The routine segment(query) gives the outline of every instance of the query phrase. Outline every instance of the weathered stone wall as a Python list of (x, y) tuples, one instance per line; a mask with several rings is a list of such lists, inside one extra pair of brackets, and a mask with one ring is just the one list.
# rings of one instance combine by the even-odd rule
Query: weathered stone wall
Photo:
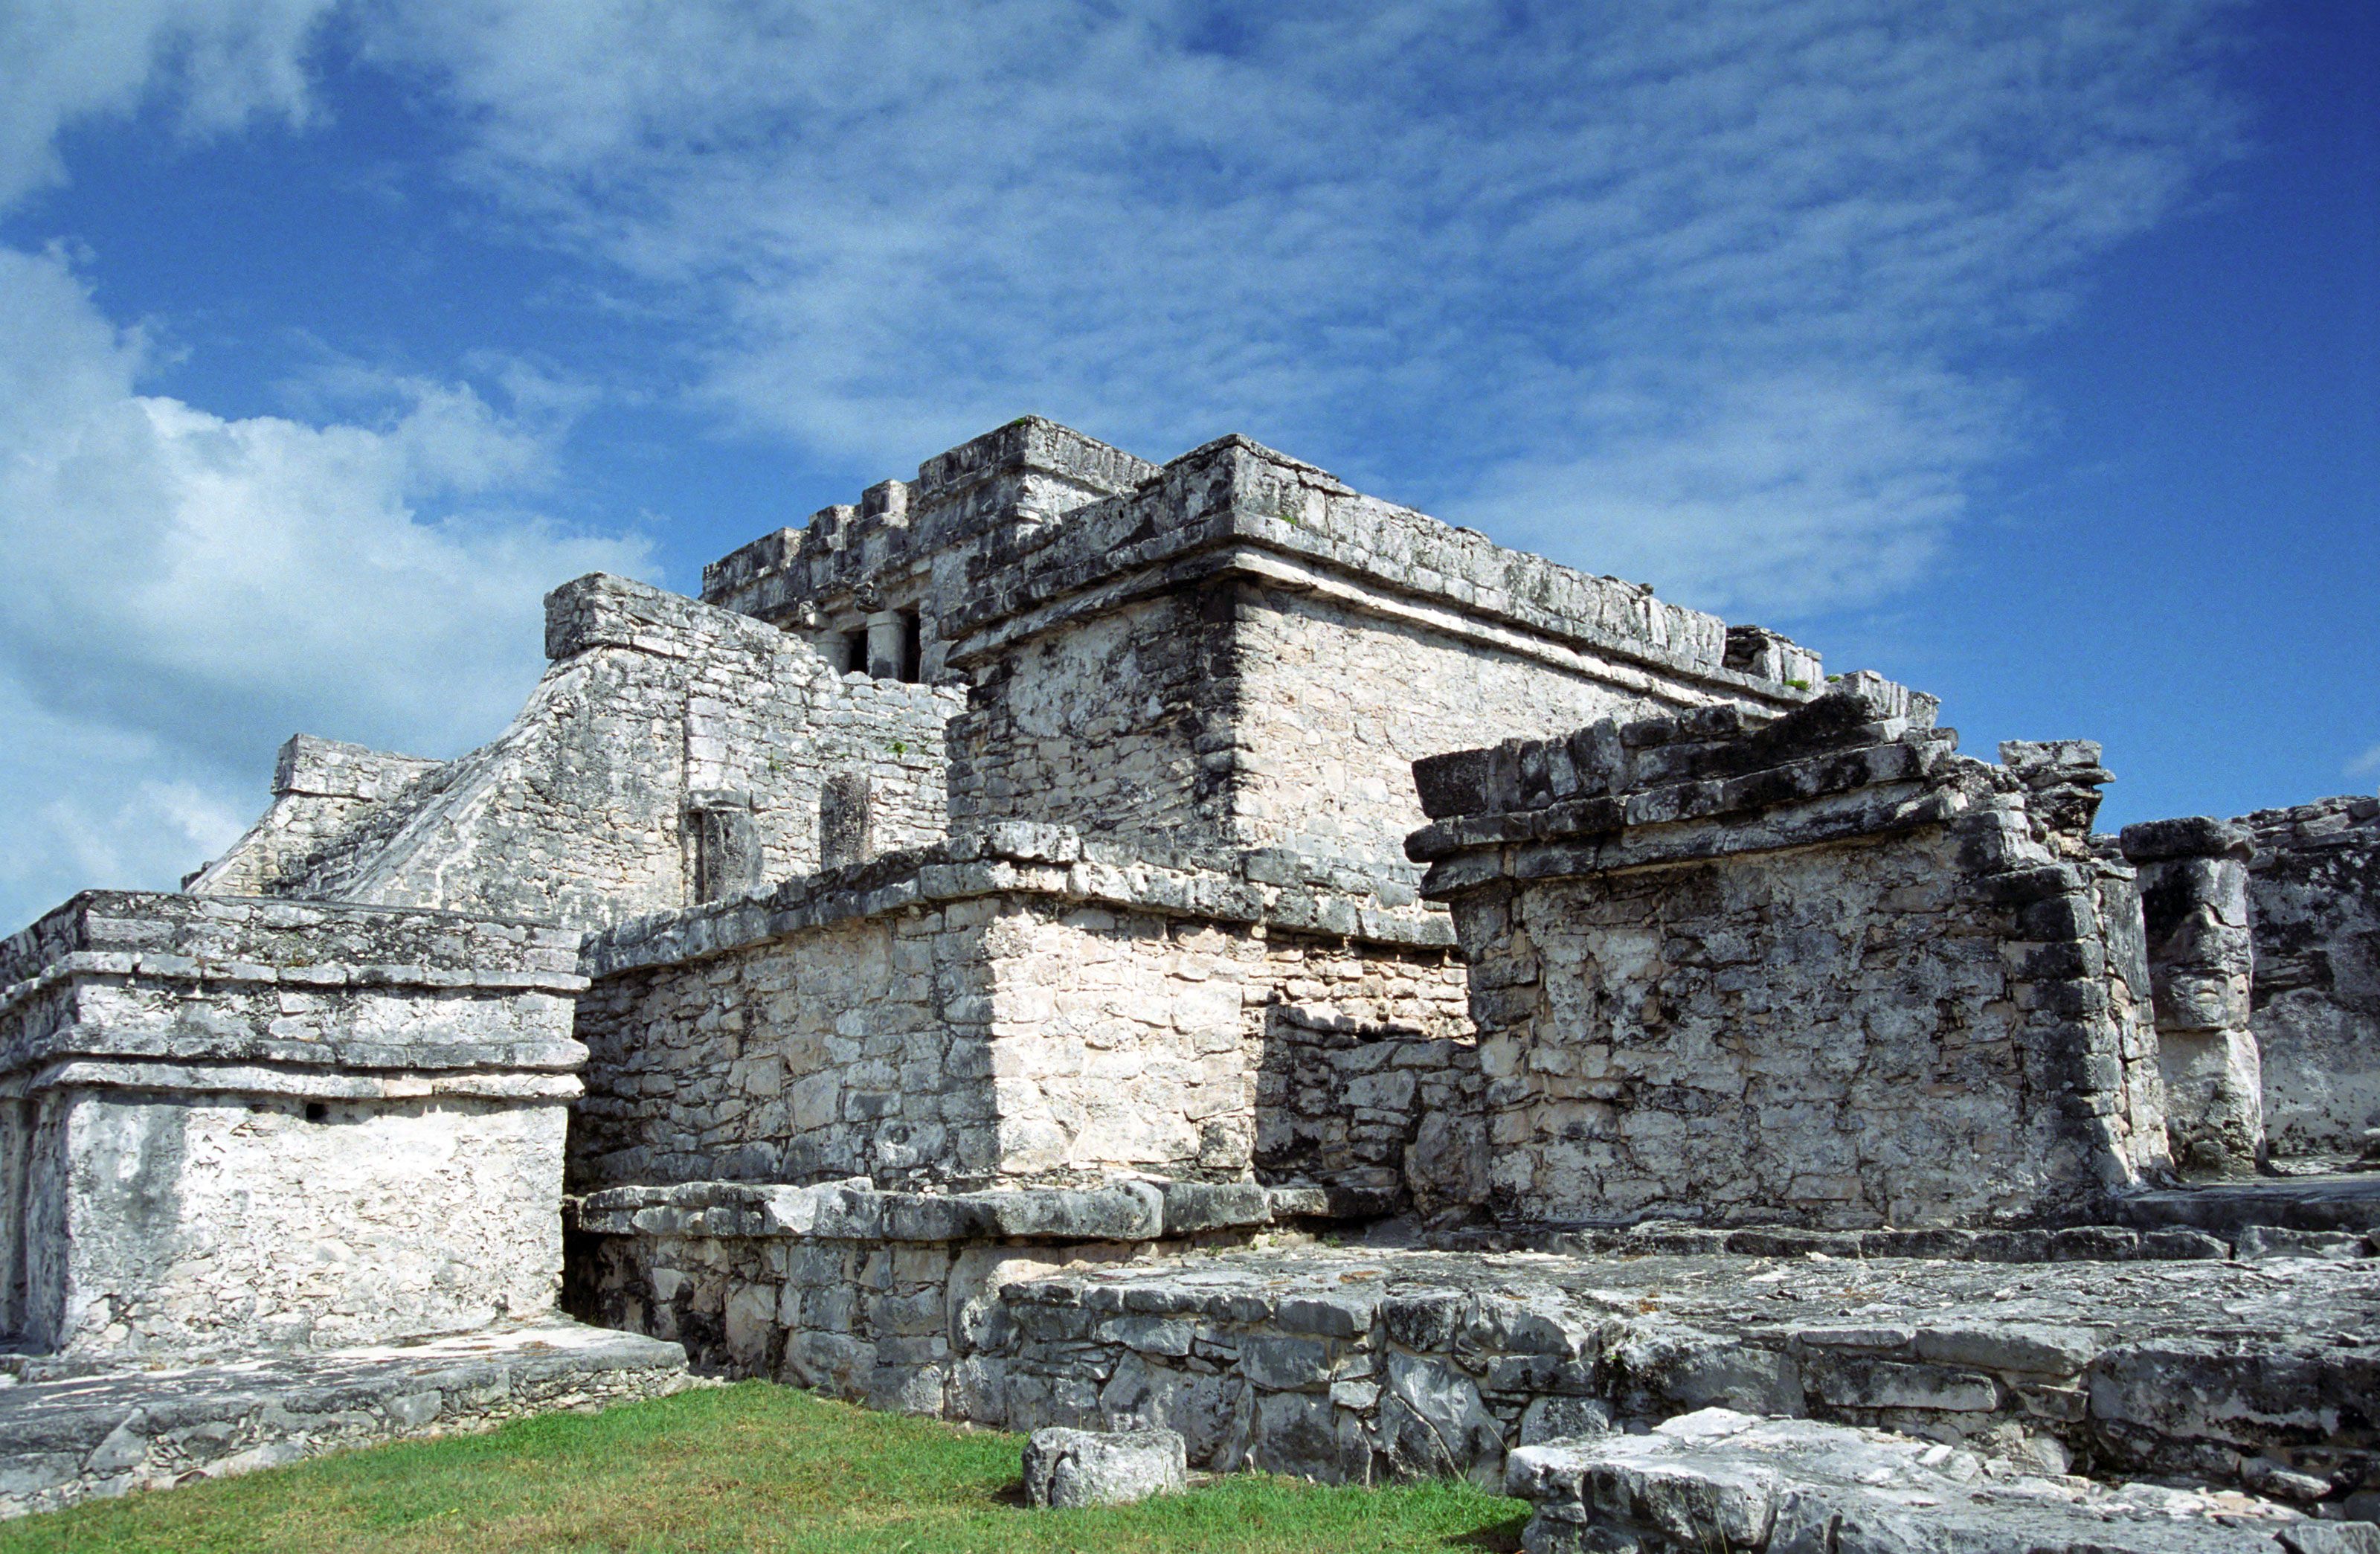
[[(604, 1192), (576, 1206), (570, 1306), (589, 1318), (682, 1342), (699, 1369), (778, 1378), (869, 1404), (1025, 1431), (1047, 1426), (1180, 1430), (1196, 1465), (1351, 1481), (1462, 1474), (1493, 1484), (1512, 1447), (1645, 1426), (1706, 1405), (1892, 1428), (2043, 1471), (2184, 1472), (2233, 1484), (2286, 1466), (2346, 1494), (2380, 1472), (2364, 1405), (2373, 1364), (2361, 1339), (2378, 1286), (2370, 1262), (2307, 1264), (2294, 1282), (2225, 1259), (2222, 1242), (2168, 1232), (2166, 1247), (2107, 1228), (1980, 1233), (2056, 1244), (2020, 1270), (1988, 1260), (1944, 1260), (1921, 1232), (1803, 1232), (1837, 1249), (1814, 1257), (1790, 1241), (1743, 1256), (1681, 1253), (1655, 1235), (1616, 1258), (1317, 1247), (1298, 1243), (1293, 1196), (1241, 1185), (1132, 1183), (1088, 1191), (1021, 1190), (953, 1196), (715, 1184)], [(2210, 1338), (2204, 1313), (2219, 1307), (2236, 1326)], [(1860, 1257), (1861, 1244), (1889, 1242), (1893, 1255)]]
[(1801, 700), (1817, 660), (1770, 634), (1767, 650), (1729, 658), (1724, 627), (1715, 618), (1658, 602), (1643, 588), (1584, 576), (1350, 491), (1321, 471), (1234, 438), (1184, 455), (1128, 492), (1078, 506), (1052, 524), (984, 534), (942, 622), (952, 664), (976, 677), (970, 710), (953, 726), (952, 813), (959, 825), (1003, 818), (1067, 823), (1166, 860), (1220, 862), (1228, 855), (1263, 849), (1394, 871), (1399, 839), (1417, 822), (1407, 769), (1416, 757), (1533, 727), (1618, 710), (1691, 706), (1736, 698), (1778, 707)]
[(551, 1306), (560, 1270), (558, 1203), (565, 1112), (585, 1051), (568, 1036), (578, 977), (574, 931), (442, 913), (124, 892), (87, 892), (0, 948), (0, 1102), (10, 1155), (5, 1206), (11, 1333), (31, 1352), (180, 1355), (355, 1342), (464, 1329)]
[(830, 647), (861, 630), (869, 617), (887, 609), (914, 611), (920, 629), (918, 678), (930, 684), (944, 679), (947, 646), (941, 625), (947, 605), (966, 596), (968, 568), (987, 536), (1001, 530), (1010, 543), (1045, 531), (1074, 508), (1131, 489), (1157, 474), (1157, 467), (1047, 419), (1026, 416), (922, 463), (915, 481), (888, 480), (868, 489), (857, 504), (822, 508), (803, 528), (780, 528), (704, 568), (704, 601), (752, 615)]
[[(547, 647), (553, 664), (506, 732), (492, 744), (418, 778), (397, 796), (371, 805), (269, 881), (270, 894), (536, 916), (586, 928), (689, 903), (701, 870), (691, 816), (703, 807), (733, 802), (749, 810), (759, 853), (747, 871), (765, 880), (818, 868), (821, 791), (838, 774), (864, 777), (875, 844), (888, 849), (929, 842), (946, 829), (941, 726), (964, 699), (956, 690), (834, 674), (807, 643), (737, 614), (613, 577), (591, 577), (559, 589), (548, 600)], [(255, 877), (244, 860), (266, 844), (256, 834), (193, 880), (196, 891), (217, 893)]]
[(2017, 1220), (2086, 1214), (2108, 1193), (2165, 1171), (2168, 1159), (2132, 880), (2088, 852), (2096, 747), (2012, 747), (2003, 768), (1953, 757), (1955, 735), (1931, 727), (1931, 703), (1871, 676), (1859, 677), (1817, 703), (1765, 724), (1733, 706), (1439, 759), (1415, 768), (1424, 807), (1441, 819), (1412, 839), (1414, 856), (1432, 862), (1424, 894), (1451, 902), (1468, 959), (1492, 1133), (1494, 1202), (1508, 1216), (1551, 1220), (1678, 1217), (1861, 1226)]
[(992, 1412), (973, 1399), (1001, 1379), (968, 1359), (1003, 1342), (1007, 1331), (1001, 1285), (1071, 1265), (1135, 1259), (1240, 1242), (1276, 1220), (1274, 1196), (1255, 1185), (1134, 1181), (1085, 1189), (1034, 1188), (934, 1196), (870, 1191), (863, 1182), (795, 1187), (721, 1183), (608, 1189), (572, 1205), (574, 1257), (565, 1304), (586, 1319), (683, 1343), (697, 1368), (730, 1376), (771, 1378), (883, 1408), (974, 1418)]
[(1400, 857), (1403, 838), (1425, 822), (1411, 783), (1414, 760), (1549, 727), (1570, 727), (1605, 716), (1631, 718), (1719, 699), (1700, 686), (1536, 644), (1536, 654), (1463, 633), (1459, 617), (1415, 618), (1390, 611), (1389, 600), (1251, 587), (1236, 601), (1232, 658), (1238, 679), (1231, 731), (1230, 832), (1238, 844), (1364, 864)]
[(1129, 846), (1159, 862), (1216, 861), (1232, 847), (1226, 772), (1234, 695), (1231, 650), (1231, 589), (1218, 586), (1130, 602), (1020, 644), (979, 671), (968, 710), (950, 727), (953, 822), (962, 826), (1014, 820), (1069, 825), (1111, 845)]
[(2259, 1052), (2251, 1024), (2252, 936), (2247, 888), (2251, 840), (2244, 829), (2203, 817), (2128, 825), (2119, 836), (2122, 854), (2138, 870), (2171, 1150), (2180, 1166), (2196, 1175), (2252, 1175), (2265, 1154)]
[(1478, 1194), (1477, 1077), (1442, 925), (1408, 908), (1401, 938), (1353, 941), (1278, 927), (1280, 898), (1240, 880), (1100, 864), (1071, 835), (1009, 829), (794, 882), (754, 901), (634, 924), (590, 942), (578, 1030), (593, 1054), (573, 1150), (573, 1183), (582, 1188), (716, 1179), (795, 1182), (863, 1174), (884, 1185), (1067, 1180), (1133, 1172), (1238, 1177), (1257, 1165), (1368, 1195), (1376, 1205), (1439, 1208)]
[(272, 790), (273, 801), (264, 816), (221, 857), (185, 880), (185, 885), (218, 894), (269, 894), (304, 868), (309, 859), (359, 826), (367, 815), (435, 776), (444, 763), (298, 734), (285, 743), (278, 755)]
[(2255, 952), (2252, 1025), (2261, 1052), (2265, 1127), (2272, 1152), (2280, 1156), (2335, 1156), (2362, 1150), (2367, 1130), (2380, 1126), (2380, 797), (2341, 796), (2294, 808), (2260, 811), (2240, 819), (2256, 842), (2248, 882)]

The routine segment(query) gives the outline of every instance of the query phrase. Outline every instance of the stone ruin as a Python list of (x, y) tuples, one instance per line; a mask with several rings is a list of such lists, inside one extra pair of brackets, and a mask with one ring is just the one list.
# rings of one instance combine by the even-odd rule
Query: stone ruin
[(1258, 1468), (1338, 1481), (1465, 1474), (1533, 1499), (1532, 1548), (1887, 1548), (1913, 1507), (1957, 1505), (1963, 1548), (2356, 1548), (2380, 1502), (2380, 1176), (2353, 1172), (2380, 1118), (2380, 799), (2093, 832), (2105, 770), (2087, 740), (2004, 745), (1997, 763), (1961, 757), (1932, 698), (1867, 673), (1830, 677), (1809, 649), (1452, 529), (1235, 436), (1159, 466), (1026, 418), (707, 567), (701, 601), (599, 575), (548, 597), (545, 676), (496, 741), (449, 762), (292, 738), (258, 825), (175, 894), (86, 893), (0, 948), (0, 1165), (13, 1387), (0, 1392), (0, 1507), (18, 1512), (522, 1412), (669, 1390), (698, 1373), (776, 1378), (869, 1404), (1014, 1428), (1176, 1429), (1197, 1469)]

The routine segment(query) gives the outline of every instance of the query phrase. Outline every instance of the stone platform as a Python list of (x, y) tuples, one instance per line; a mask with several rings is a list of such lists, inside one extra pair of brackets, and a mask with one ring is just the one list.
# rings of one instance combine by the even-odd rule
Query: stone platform
[(1168, 1426), (1184, 1434), (1196, 1466), (1264, 1469), (1342, 1481), (1451, 1473), (1499, 1484), (1511, 1448), (1636, 1427), (1709, 1406), (1895, 1430), (2043, 1472), (2125, 1478), (2154, 1475), (2252, 1489), (2365, 1515), (2380, 1506), (2380, 1259), (1993, 1261), (1815, 1256), (1496, 1254), (1308, 1248), (1221, 1253), (1063, 1272), (1002, 1284), (998, 1322), (981, 1323), (955, 1390), (970, 1417), (1012, 1427)]
[(322, 1453), (395, 1439), (479, 1430), (521, 1415), (666, 1395), (693, 1385), (679, 1344), (549, 1318), (415, 1342), (267, 1357), (178, 1369), (113, 1370), (44, 1379), (43, 1361), (28, 1363), (23, 1379), (0, 1390), (0, 1518), (57, 1509), (79, 1501), (275, 1466)]

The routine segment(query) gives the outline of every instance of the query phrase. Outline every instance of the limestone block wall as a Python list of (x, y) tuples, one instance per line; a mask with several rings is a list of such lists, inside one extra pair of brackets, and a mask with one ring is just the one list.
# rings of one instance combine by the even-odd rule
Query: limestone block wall
[(559, 1199), (565, 1111), (585, 1051), (571, 1037), (577, 933), (552, 927), (419, 911), (127, 892), (86, 892), (0, 947), (0, 1202), (7, 1331), (37, 1354), (186, 1355), (359, 1342), (465, 1329), (552, 1306), (560, 1271)]
[(987, 1355), (1014, 1338), (1002, 1287), (1066, 1267), (1142, 1260), (1245, 1242), (1296, 1211), (1295, 1198), (1252, 1185), (1135, 1181), (1082, 1189), (1023, 1188), (967, 1195), (875, 1192), (862, 1181), (796, 1187), (725, 1183), (609, 1189), (571, 1203), (574, 1253), (565, 1304), (584, 1319), (681, 1343), (697, 1369), (735, 1377), (768, 1377), (879, 1408), (994, 1422), (1008, 1416), (1005, 1368)]
[(2255, 955), (2252, 1024), (2261, 1050), (2265, 1128), (2275, 1156), (2351, 1156), (2363, 1147), (2365, 1130), (2380, 1126), (2380, 798), (2352, 795), (2288, 809), (2259, 811), (2240, 819), (2256, 844), (2248, 882)]
[(2137, 868), (2167, 1103), (2168, 1141), (2179, 1166), (2199, 1175), (2252, 1175), (2265, 1154), (2260, 1055), (2251, 1023), (2252, 935), (2247, 887), (2251, 840), (2244, 829), (2204, 817), (2149, 822), (2125, 827), (2119, 839), (2123, 856)]
[(1239, 844), (1346, 860), (1397, 859), (1404, 837), (1426, 822), (1411, 783), (1414, 760), (1548, 727), (1572, 727), (1605, 716), (1633, 718), (1722, 699), (1718, 690), (1543, 647), (1534, 653), (1463, 633), (1455, 619), (1431, 620), (1381, 608), (1387, 600), (1331, 596), (1310, 590), (1249, 587), (1239, 599), (1231, 653), (1237, 681), (1230, 724), (1230, 832)]
[(1226, 773), (1234, 696), (1230, 589), (1218, 586), (1133, 601), (1032, 638), (978, 669), (969, 709), (951, 725), (950, 803), (953, 823), (963, 826), (1017, 819), (1070, 826), (1111, 845), (1130, 847), (1155, 860), (1180, 863), (1216, 859), (1232, 846)]
[(952, 663), (976, 680), (969, 711), (953, 725), (952, 812), (959, 824), (1007, 818), (1075, 825), (1160, 859), (1216, 862), (1221, 854), (1270, 849), (1380, 871), (1396, 869), (1399, 840), (1419, 821), (1407, 771), (1413, 759), (1524, 730), (1599, 715), (1737, 699), (1779, 708), (1805, 698), (1817, 659), (1777, 637), (1767, 654), (1729, 656), (1725, 628), (1715, 617), (1665, 604), (1642, 587), (1585, 576), (1350, 491), (1323, 472), (1233, 437), (1179, 457), (1130, 491), (1075, 508), (1051, 526), (987, 532), (941, 622)]
[(860, 1174), (886, 1186), (1089, 1180), (1130, 1172), (1238, 1179), (1257, 1166), (1434, 1208), (1457, 1199), (1480, 1174), (1475, 1069), (1443, 920), (1367, 907), (1372, 926), (1348, 937), (1313, 931), (1317, 903), (1241, 880), (1110, 860), (1072, 834), (1009, 826), (917, 853), (789, 882), (761, 897), (628, 924), (589, 941), (578, 1030), (593, 1055), (572, 1150), (577, 1188), (722, 1179), (802, 1183)]
[(957, 690), (835, 674), (807, 642), (739, 615), (621, 579), (593, 576), (558, 589), (548, 600), (547, 648), (553, 663), (513, 723), (492, 744), (416, 778), (398, 795), (358, 810), (347, 824), (261, 882), (245, 861), (279, 825), (273, 816), (191, 886), (208, 894), (255, 882), (279, 895), (542, 917), (585, 928), (689, 903), (700, 871), (690, 812), (724, 796), (749, 808), (757, 836), (759, 879), (780, 878), (819, 867), (820, 793), (838, 775), (864, 779), (877, 846), (918, 845), (946, 829), (941, 726), (964, 699)]
[(1451, 903), (1468, 959), (1491, 1130), (1491, 1203), (1521, 1220), (1615, 1221), (1656, 1216), (1843, 1227), (2010, 1222), (2086, 1215), (2107, 1194), (2164, 1173), (2168, 1157), (2131, 871), (2096, 862), (2088, 849), (2096, 747), (2017, 747), (2001, 768), (1954, 757), (1955, 735), (1933, 728), (1931, 702), (1871, 676), (1857, 676), (1816, 703), (1768, 722), (1730, 706), (1437, 759), (1415, 768), (1424, 807), (1440, 819), (1412, 840), (1413, 856), (1432, 864), (1423, 893)]

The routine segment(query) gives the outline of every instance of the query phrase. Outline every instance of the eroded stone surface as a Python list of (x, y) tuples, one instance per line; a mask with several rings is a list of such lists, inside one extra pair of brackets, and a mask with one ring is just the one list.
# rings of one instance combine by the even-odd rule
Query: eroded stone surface
[(2011, 1224), (2100, 1216), (2108, 1193), (2164, 1178), (2168, 1158), (2131, 873), (2095, 859), (2095, 750), (2011, 746), (1998, 768), (1961, 758), (1925, 700), (1869, 675), (1772, 721), (1732, 705), (1423, 761), (1416, 773), (1438, 821), (1411, 839), (1412, 856), (1431, 865), (1424, 894), (1450, 902), (1468, 961), (1493, 1149), (1491, 1201), (1518, 1219), (1609, 1221), (1684, 1212), (1719, 1222), (1787, 1219), (1829, 1227)]
[(2176, 1474), (2235, 1485), (2259, 1463), (2309, 1475), (2336, 1500), (2379, 1488), (2380, 1261), (2049, 1263), (2023, 1266), (1892, 1258), (1496, 1255), (1309, 1249), (1241, 1252), (1052, 1273), (1001, 1286), (1002, 1321), (954, 1336), (953, 1413), (1008, 1427), (1164, 1425), (1185, 1435), (1196, 1466), (1261, 1468), (1335, 1480), (1453, 1472), (1494, 1482), (1505, 1453), (1559, 1409), (1571, 1419), (1645, 1426), (1706, 1405), (1887, 1427), (2034, 1466), (2107, 1475)]
[(27, 1380), (0, 1388), (0, 1517), (56, 1509), (81, 1500), (235, 1475), (382, 1440), (480, 1430), (520, 1415), (559, 1409), (591, 1410), (613, 1402), (669, 1394), (693, 1384), (678, 1345), (548, 1318), (419, 1342), (230, 1362), (190, 1368), (115, 1371), (42, 1380), (56, 1366), (35, 1363)]
[(1022, 1469), (1027, 1500), (1033, 1505), (1053, 1508), (1130, 1504), (1161, 1493), (1180, 1492), (1187, 1487), (1185, 1443), (1180, 1434), (1163, 1427), (1104, 1433), (1051, 1427), (1032, 1432), (1023, 1451)]
[(2293, 1510), (2234, 1492), (2195, 1493), (2141, 1483), (2109, 1487), (2080, 1479), (2000, 1471), (1968, 1452), (1903, 1436), (1800, 1420), (1772, 1420), (1714, 1407), (1678, 1416), (1644, 1434), (1524, 1448), (1511, 1457), (1506, 1489), (1534, 1506), (1523, 1545), (1532, 1554), (2294, 1554), (2303, 1548), (2380, 1547), (2380, 1531), (2366, 1524), (2313, 1524)]
[(2354, 1158), (2364, 1150), (2368, 1130), (2380, 1126), (2380, 798), (2362, 795), (2333, 798), (2294, 808), (2260, 811), (2240, 819), (2257, 844), (2249, 883), (2257, 958), (2252, 1021), (2262, 1052), (2265, 1122), (2277, 1155)]

